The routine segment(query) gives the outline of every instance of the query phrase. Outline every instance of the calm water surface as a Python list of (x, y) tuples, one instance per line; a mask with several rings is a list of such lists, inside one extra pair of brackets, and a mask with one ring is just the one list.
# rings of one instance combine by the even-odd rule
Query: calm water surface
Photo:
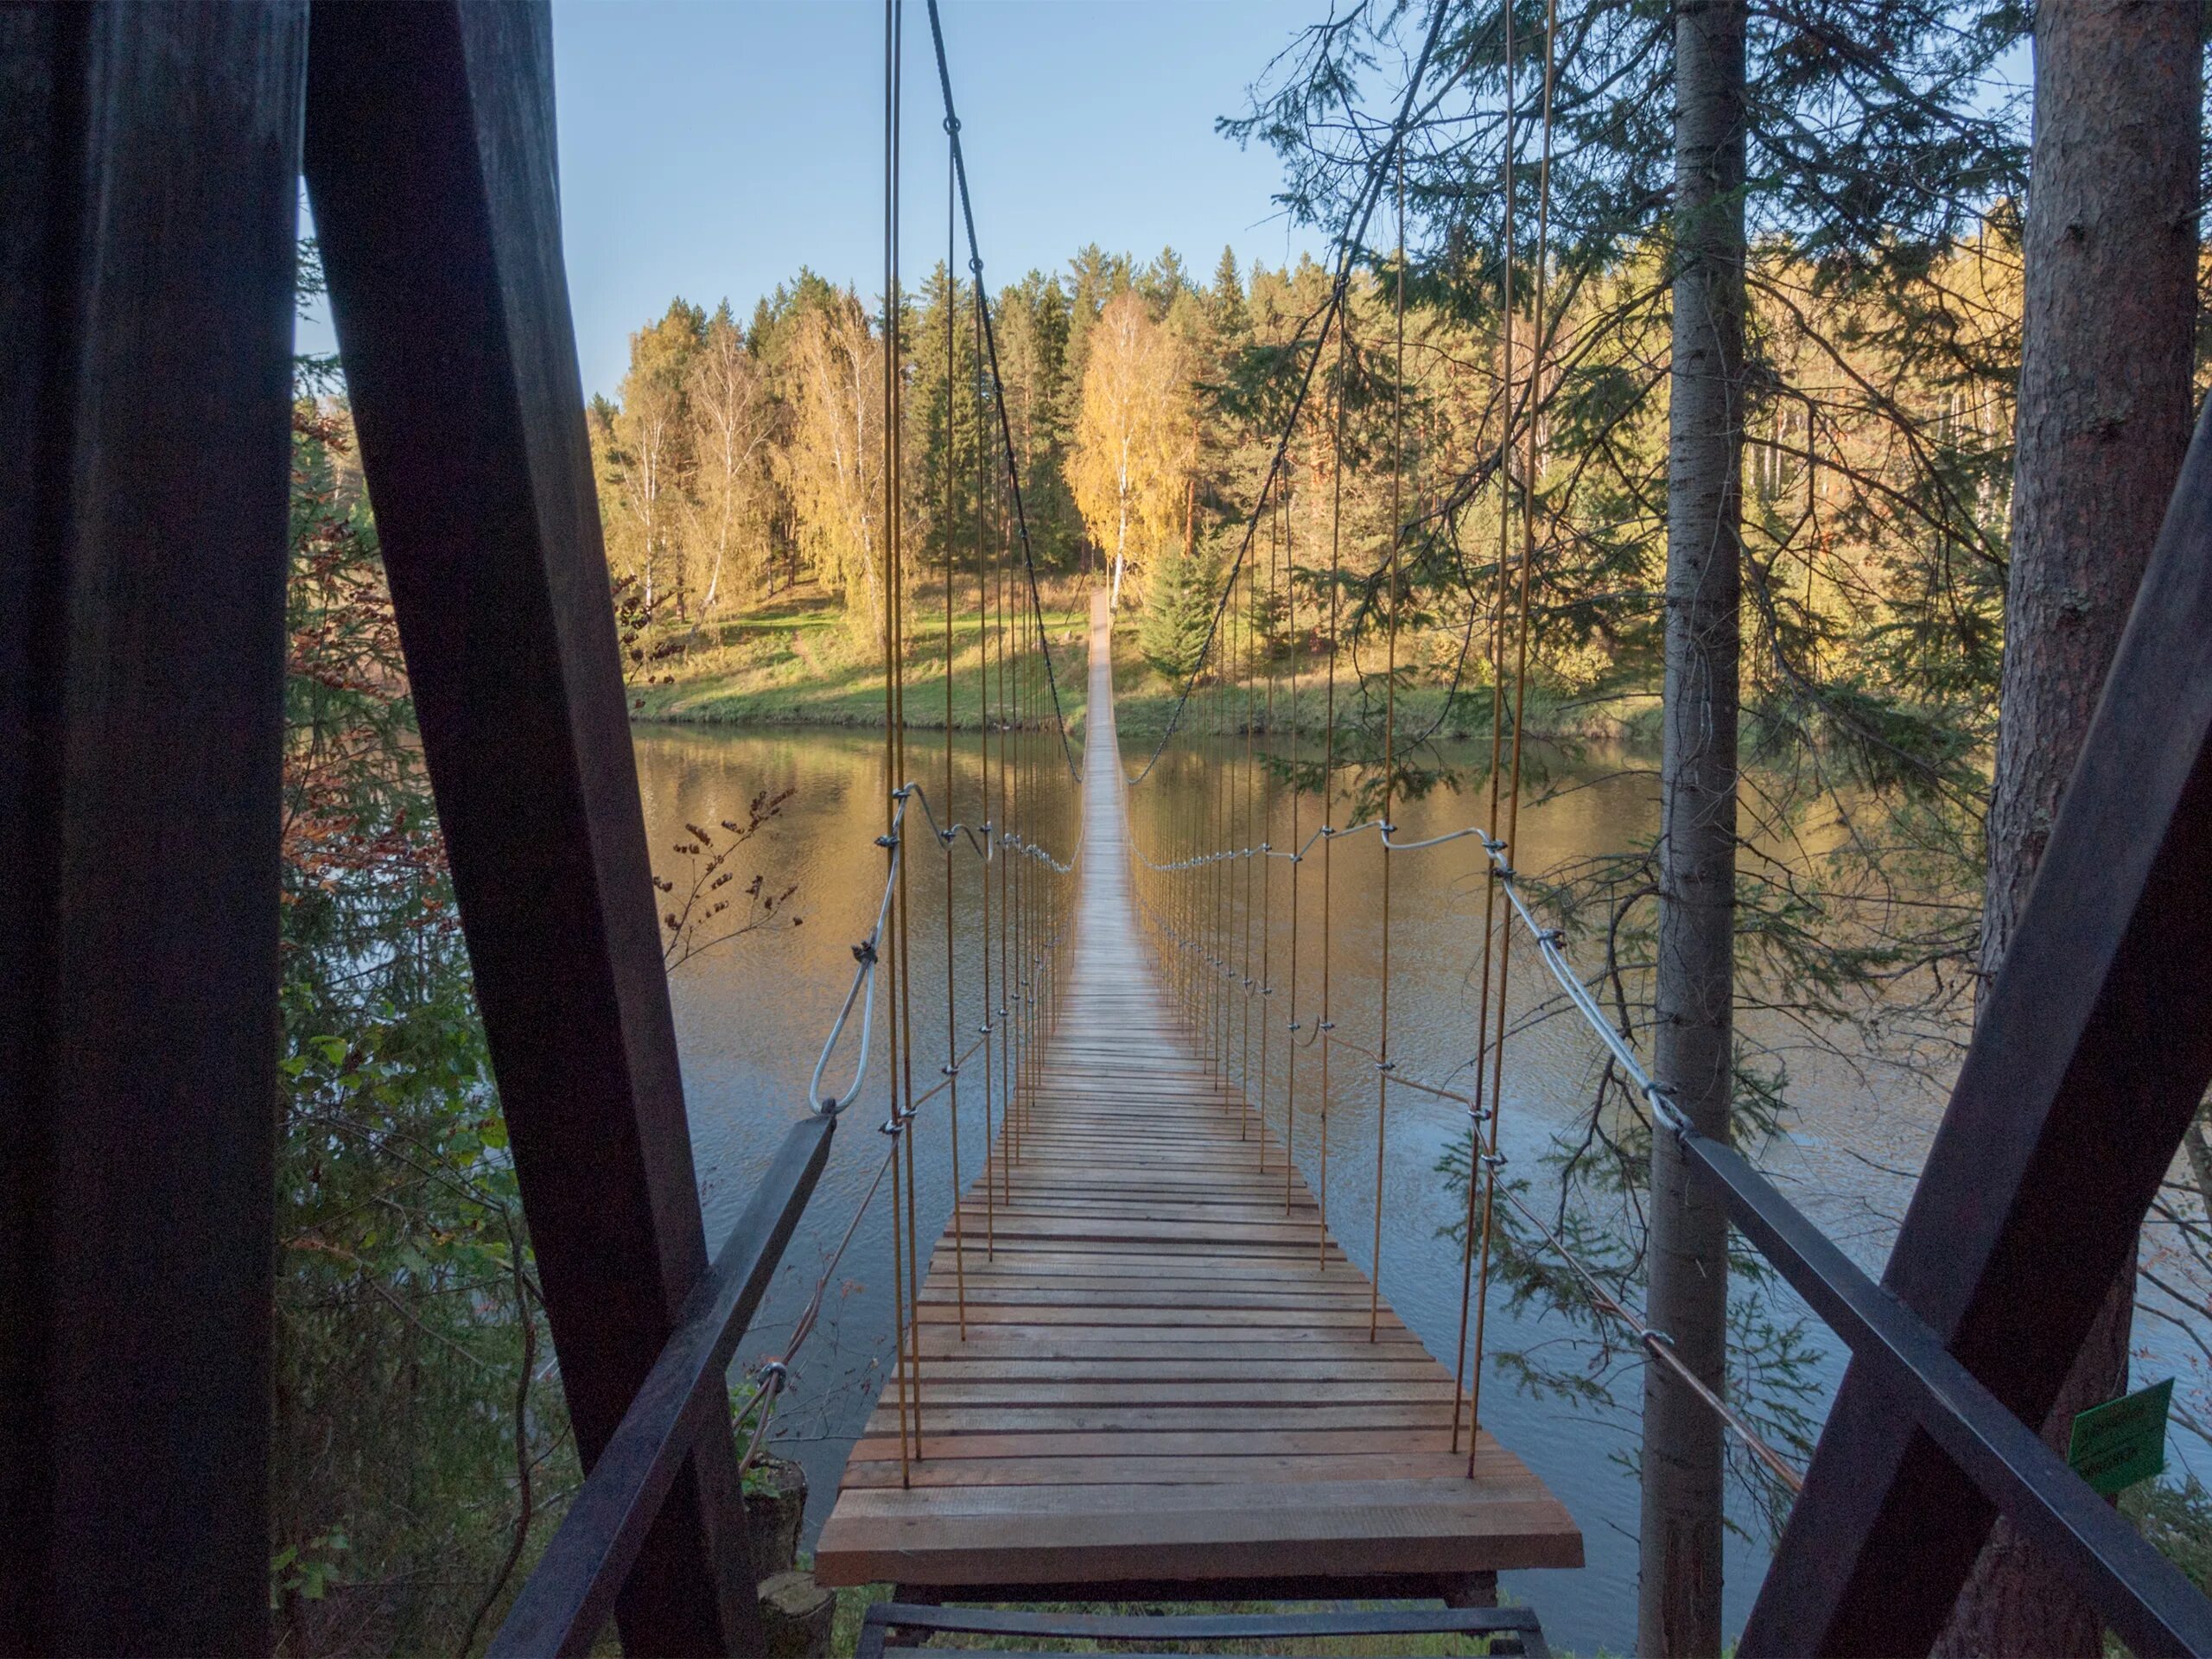
[[(880, 893), (885, 777), (880, 737), (862, 733), (639, 728), (636, 744), (656, 869), (683, 885), (687, 823), (718, 830), (761, 790), (797, 791), (787, 806), (734, 861), (741, 881), (759, 872), (772, 889), (796, 882), (796, 928), (784, 922), (695, 957), (671, 981), (709, 1237), (721, 1240), (788, 1125), (804, 1110), (807, 1083)], [(1624, 1459), (1634, 1449), (1634, 1377), (1620, 1390), (1632, 1411), (1617, 1414), (1529, 1396), (1493, 1369), (1486, 1372), (1485, 1421), (1567, 1504), (1586, 1535), (1585, 1570), (1508, 1575), (1509, 1592), (1538, 1606), (1555, 1647), (1624, 1651), (1633, 1639), (1637, 1489)], [(1927, 1085), (1897, 1071), (1792, 1052), (1790, 1135), (1760, 1153), (1762, 1162), (1870, 1265), (1877, 1265), (1923, 1153), (1942, 1103)], [(1392, 872), (1393, 1048), (1405, 1074), (1438, 1082), (1461, 1073), (1473, 1046), (1482, 877), (1479, 844), (1469, 840), (1397, 861)], [(823, 1320), (799, 1359), (773, 1438), (807, 1468), (813, 1488), (809, 1534), (825, 1518), (847, 1450), (881, 1385), (891, 1348), (888, 1211), (879, 1196), (828, 1281)], [(1396, 1090), (1382, 1160), (1382, 1289), (1408, 1323), (1448, 1366), (1458, 1332), (1459, 1248), (1442, 1234), (1458, 1205), (1433, 1166), (1464, 1127), (1464, 1108)], [(1649, 764), (1602, 755), (1549, 760), (1548, 792), (1523, 808), (1518, 863), (1532, 872), (1617, 850), (1655, 823)], [(880, 1043), (865, 1094), (842, 1123), (828, 1171), (742, 1359), (771, 1356), (818, 1282), (881, 1161), (887, 1080)], [(1597, 1045), (1568, 1019), (1541, 1020), (1509, 1043), (1503, 1125), (1506, 1154), (1525, 1174), (1575, 1118), (1598, 1071)], [(1373, 1044), (1375, 964), (1380, 950), (1379, 849), (1370, 835), (1335, 849), (1332, 969), (1338, 1027), (1349, 1039)], [(1372, 1268), (1376, 1115), (1371, 1068), (1340, 1058), (1329, 1122), (1331, 1226), (1355, 1262)], [(943, 981), (945, 862), (925, 836), (912, 845), (917, 1089), (935, 1083), (949, 1052)], [(957, 1146), (946, 1096), (925, 1107), (918, 1142), (924, 1252), (950, 1214), (954, 1156), (971, 1177), (985, 1151), (980, 1072), (973, 1063), (963, 1073)], [(1131, 796), (1138, 844), (1166, 858), (1204, 791), (1237, 774), (1243, 746), (1200, 744), (1174, 757)], [(973, 926), (982, 868), (964, 850), (953, 860), (955, 1029), (963, 1047), (984, 1015)], [(1758, 1522), (1747, 1513), (1727, 1546), (1729, 1624), (1740, 1624), (1767, 1554)], [(1405, 839), (1435, 835), (1476, 821), (1478, 801), (1442, 790), (1395, 813)], [(1300, 874), (1301, 1006), (1312, 1008), (1319, 984), (1318, 859)], [(1534, 1349), (1570, 1333), (1565, 1320), (1504, 1313), (1492, 1303), (1492, 1349)], [(1076, 825), (1072, 798), (1057, 786), (1041, 791), (1033, 838), (1066, 855)], [(1300, 1056), (1297, 1154), (1309, 1184), (1319, 1185), (1312, 1056)], [(972, 736), (956, 742), (953, 810), (976, 820), (979, 751)], [(942, 796), (940, 736), (916, 739), (907, 769)], [(1533, 1009), (1541, 992), (1532, 960), (1516, 959), (1516, 1007)], [(1277, 848), (1292, 845), (1291, 803), (1281, 797), (1268, 834)], [(1278, 1122), (1284, 1073), (1280, 1035), (1268, 1066)], [(1823, 1389), (1840, 1374), (1837, 1344), (1821, 1332)], [(1273, 949), (1287, 949), (1285, 888), (1277, 886)], [(1318, 822), (1311, 798), (1300, 806), (1299, 840)], [(1286, 1014), (1288, 987), (1279, 954), (1274, 976)], [(1052, 756), (1039, 744), (1039, 778), (1051, 778)]]

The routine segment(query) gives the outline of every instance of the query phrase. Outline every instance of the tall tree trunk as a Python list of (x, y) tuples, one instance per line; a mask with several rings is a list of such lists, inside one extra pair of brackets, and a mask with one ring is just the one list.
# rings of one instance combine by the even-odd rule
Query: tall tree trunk
[[(1693, 1124), (1716, 1139), (1728, 1136), (1732, 1090), (1733, 940), (1738, 749), (1745, 257), (1745, 0), (1675, 0), (1675, 188), (1659, 931), (1655, 1051), (1658, 1081)], [(1638, 1649), (1647, 1659), (1717, 1656), (1721, 1649), (1722, 1452), (1720, 1424), (1700, 1401), (1658, 1365), (1649, 1365), (1644, 1381)], [(1726, 1297), (1726, 1218), (1662, 1128), (1653, 1137), (1649, 1315), (1692, 1370), (1716, 1389), (1724, 1384)]]
[(721, 502), (717, 517), (717, 531), (713, 561), (701, 608), (702, 615), (711, 615), (718, 598), (720, 578), (728, 553), (730, 537), (731, 500), (734, 487), (734, 467), (726, 458), (721, 492)]
[[(2035, 131), (2025, 232), (2024, 329), (1999, 743), (1987, 824), (1987, 869), (1980, 964), (1986, 984), (2002, 963), (2151, 552), (2189, 441), (2198, 234), (2195, 219), (2201, 141), (2199, 8), (2170, 0), (2044, 0), (2036, 10)], [(2092, 1656), (2101, 1653), (2101, 1624), (2083, 1600), (2000, 1517), (1936, 1650), (1945, 1656), (2022, 1652)], [(2046, 1440), (2063, 1452), (2075, 1413), (2125, 1391), (2133, 1295), (2133, 1266), (2114, 1286), (2043, 1429)]]
[(1128, 521), (1128, 491), (1125, 484), (1122, 490), (1109, 605), (1109, 609), (1117, 613), (1124, 572)]

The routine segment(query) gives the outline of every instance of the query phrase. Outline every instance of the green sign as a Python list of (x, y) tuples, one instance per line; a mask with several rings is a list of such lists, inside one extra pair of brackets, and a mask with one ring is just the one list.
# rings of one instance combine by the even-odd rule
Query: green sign
[(2073, 1420), (2068, 1453), (2069, 1465), (2098, 1493), (2107, 1497), (2164, 1471), (2165, 1434), (2173, 1383), (2171, 1378), (2113, 1402), (2082, 1411)]

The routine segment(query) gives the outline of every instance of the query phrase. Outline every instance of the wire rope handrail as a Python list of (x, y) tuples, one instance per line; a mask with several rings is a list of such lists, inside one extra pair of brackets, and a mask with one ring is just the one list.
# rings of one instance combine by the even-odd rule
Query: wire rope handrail
[(1202, 868), (1217, 862), (1262, 855), (1302, 860), (1319, 842), (1344, 839), (1369, 830), (1379, 830), (1381, 845), (1389, 852), (1424, 851), (1465, 839), (1479, 837), (1495, 880), (1572, 1005), (1599, 1035), (1640, 1096), (1656, 1101), (1665, 1097), (1628, 1044), (1611, 1023), (1563, 952), (1564, 932), (1541, 925), (1522, 892), (1504, 842), (1479, 826), (1467, 826), (1412, 842), (1394, 840), (1396, 827), (1381, 819), (1370, 819), (1339, 831), (1325, 825), (1315, 830), (1298, 853), (1279, 853), (1264, 842), (1247, 847), (1221, 849), (1166, 862), (1153, 862), (1131, 840), (1130, 850), (1150, 871), (1169, 873)]
[(1470, 837), (1489, 834), (1482, 826), (1468, 826), (1414, 842), (1399, 842), (1394, 839), (1397, 826), (1383, 819), (1375, 817), (1339, 830), (1325, 823), (1316, 829), (1295, 851), (1283, 851), (1265, 841), (1245, 846), (1224, 848), (1165, 862), (1155, 861), (1132, 843), (1132, 853), (1149, 871), (1167, 873), (1224, 861), (1262, 856), (1301, 863), (1316, 845), (1327, 841), (1344, 840), (1371, 830), (1380, 830), (1382, 844), (1391, 852), (1419, 851)]
[[(948, 828), (939, 825), (920, 785), (909, 783), (890, 792), (893, 806), (890, 830), (875, 840), (890, 855), (873, 926), (862, 940), (852, 947), (856, 966), (844, 1000), (821, 1049), (808, 1089), (809, 1105), (817, 1113), (835, 1116), (850, 1104), (866, 1079), (874, 1021), (874, 983), (882, 960), (881, 946), (904, 858), (903, 829), (908, 801), (918, 798), (935, 836), (948, 848), (963, 836), (985, 863), (992, 861), (994, 845), (1033, 860), (1061, 875), (1071, 874), (1080, 855), (1079, 844), (1075, 856), (1065, 861), (1007, 830), (995, 833), (988, 822), (977, 830), (957, 821)], [(860, 1045), (851, 1083), (844, 1090), (824, 1096), (821, 1082), (857, 1007), (861, 1010)]]
[(947, 846), (963, 835), (976, 852), (988, 863), (993, 855), (988, 849), (993, 842), (1039, 862), (1063, 875), (1072, 872), (1080, 860), (1082, 849), (1079, 838), (1072, 856), (1063, 861), (1039, 843), (1032, 843), (1010, 830), (998, 831), (990, 821), (972, 826), (957, 820), (949, 826), (939, 825), (923, 785), (912, 782), (897, 792), (918, 798), (933, 835)]
[[(1630, 1039), (1610, 1020), (1567, 953), (1564, 930), (1546, 925), (1521, 885), (1502, 837), (1481, 836), (1492, 887), (1534, 944), (1549, 976), (1648, 1108), (1656, 1129), (1675, 1137), (1699, 1179), (1714, 1186), (1736, 1226), (1862, 1362), (1875, 1367), (1898, 1401), (1986, 1497), (2069, 1571), (2109, 1623), (2142, 1647), (2212, 1652), (2212, 1611), (2191, 1585), (1952, 1354), (1919, 1316), (1853, 1262), (1735, 1148), (1698, 1130), (1644, 1066)], [(1802, 1491), (1804, 1476), (1736, 1406), (1680, 1358), (1669, 1338), (1625, 1301), (1498, 1174), (1506, 1159), (1476, 1141), (1479, 1172), (1564, 1264), (1594, 1310), (1628, 1328), (1641, 1351), (1689, 1390), (1785, 1489)], [(1417, 851), (1482, 833), (1464, 830), (1414, 842), (1383, 842), (1392, 850)], [(1169, 930), (1182, 948), (1198, 944)]]
[[(1497, 1191), (1568, 1268), (1594, 1310), (1626, 1325), (1647, 1356), (1665, 1366), (1740, 1440), (1746, 1448), (1794, 1495), (1803, 1489), (1803, 1473), (1783, 1456), (1742, 1414), (1708, 1385), (1681, 1358), (1669, 1336), (1650, 1327), (1646, 1319), (1607, 1287), (1601, 1280), (1510, 1186), (1500, 1185)], [(1503, 1166), (1503, 1157), (1488, 1154), (1493, 1169)]]
[[(1160, 874), (1192, 871), (1231, 860), (1269, 856), (1300, 861), (1318, 844), (1373, 829), (1389, 852), (1425, 851), (1470, 838), (1480, 838), (1490, 875), (1566, 997), (1663, 1126), (1676, 1131), (1687, 1125), (1622, 1033), (1611, 1024), (1566, 954), (1564, 931), (1542, 925), (1520, 887), (1504, 842), (1478, 825), (1459, 828), (1413, 841), (1395, 840), (1397, 827), (1379, 817), (1338, 830), (1324, 824), (1294, 853), (1276, 852), (1267, 842), (1217, 849), (1177, 861), (1154, 861), (1130, 840), (1131, 855), (1150, 870)], [(1655, 1331), (1509, 1187), (1498, 1183), (1496, 1190), (1530, 1224), (1567, 1268), (1594, 1309), (1627, 1326), (1647, 1357), (1664, 1366), (1709, 1408), (1770, 1471), (1792, 1492), (1802, 1489), (1803, 1477), (1740, 1413), (1683, 1363), (1663, 1332)], [(1370, 1062), (1389, 1083), (1465, 1105), (1477, 1125), (1491, 1118), (1494, 1109), (1474, 1096), (1405, 1075), (1378, 1050), (1335, 1033), (1332, 1022), (1317, 1022), (1312, 1043), (1349, 1049)], [(1199, 953), (1219, 978), (1237, 980), (1235, 968), (1174, 925), (1150, 901), (1140, 899), (1146, 915), (1178, 948)], [(1506, 1160), (1496, 1151), (1484, 1152), (1478, 1138), (1474, 1154), (1482, 1170), (1493, 1178)], [(1247, 995), (1271, 995), (1274, 987), (1243, 981)]]

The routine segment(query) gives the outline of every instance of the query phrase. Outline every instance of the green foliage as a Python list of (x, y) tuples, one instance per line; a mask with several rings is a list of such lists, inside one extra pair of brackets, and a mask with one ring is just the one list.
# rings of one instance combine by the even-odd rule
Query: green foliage
[(558, 1388), (538, 1375), (547, 1344), (503, 1122), (493, 1089), (372, 524), (348, 465), (349, 436), (341, 410), (304, 402), (296, 414), (285, 800), (276, 1399), (270, 1590), (283, 1652), (461, 1649), (484, 1628), (543, 1529), (543, 1491), (575, 1478)]
[(1139, 647), (1147, 662), (1171, 683), (1179, 683), (1198, 671), (1217, 609), (1223, 572), (1220, 558), (1205, 550), (1189, 553), (1177, 552), (1162, 560), (1151, 576), (1138, 636)]
[[(1736, 950), (1738, 1136), (1754, 1147), (1789, 1115), (1783, 1054), (1800, 1048), (1940, 1072), (1955, 1061), (1973, 992), (1986, 745), (1994, 725), (2019, 306), (2017, 199), (2024, 158), (2024, 110), (1997, 67), (2021, 27), (2020, 8), (1916, 0), (1817, 0), (1751, 14), (1745, 209), (1751, 236), (1743, 462), (1743, 755)], [(1405, 170), (1405, 348), (1390, 305), (1401, 273), (1379, 252), (1353, 285), (1330, 448), (1345, 455), (1344, 504), (1325, 579), (1307, 527), (1302, 594), (1341, 617), (1343, 798), (1363, 811), (1381, 798), (1381, 709), (1395, 694), (1398, 797), (1446, 769), (1422, 741), (1458, 717), (1429, 712), (1433, 690), (1510, 674), (1487, 624), (1526, 560), (1534, 709), (1605, 705), (1628, 726), (1660, 685), (1667, 527), (1672, 208), (1672, 12), (1644, 0), (1605, 0), (1578, 11), (1542, 70), (1543, 10), (1517, 4), (1517, 97), (1510, 97), (1501, 0), (1451, 0), (1436, 51), (1455, 71), (1424, 89)], [(1316, 24), (1274, 62), (1229, 132), (1277, 150), (1291, 213), (1332, 230), (1344, 226), (1370, 160), (1351, 112), (1395, 99), (1373, 66), (1410, 63), (1433, 12), (1400, 7)], [(1642, 1105), (1607, 1069), (1529, 1198), (1623, 1301), (1640, 1302), (1649, 1132)], [(1658, 898), (1649, 848), (1546, 874), (1524, 868), (1621, 1032), (1649, 1052)], [(1500, 1230), (1508, 1294), (1562, 1315), (1586, 1339), (1503, 1358), (1508, 1373), (1535, 1391), (1611, 1407), (1619, 1330), (1510, 1206)], [(1803, 1332), (1772, 1310), (1755, 1255), (1735, 1249), (1731, 1392), (1784, 1446), (1803, 1440), (1808, 1367)], [(1255, 276), (1252, 343), (1224, 373), (1215, 403), (1224, 419), (1279, 430), (1284, 389), (1304, 362)], [(1531, 100), (1540, 82), (1556, 118), (1547, 159)], [(1539, 218), (1547, 256), (1541, 311), (1531, 302)], [(1509, 315), (1504, 214), (1518, 212)], [(1380, 645), (1395, 631), (1397, 679), (1388, 683)], [(1504, 418), (1508, 391), (1530, 417)], [(1464, 1145), (1446, 1172), (1467, 1179)]]
[(2119, 1499), (2120, 1509), (2160, 1552), (2178, 1567), (2201, 1592), (2212, 1588), (2212, 1494), (2191, 1475), (2179, 1484), (2151, 1481), (2129, 1489)]

